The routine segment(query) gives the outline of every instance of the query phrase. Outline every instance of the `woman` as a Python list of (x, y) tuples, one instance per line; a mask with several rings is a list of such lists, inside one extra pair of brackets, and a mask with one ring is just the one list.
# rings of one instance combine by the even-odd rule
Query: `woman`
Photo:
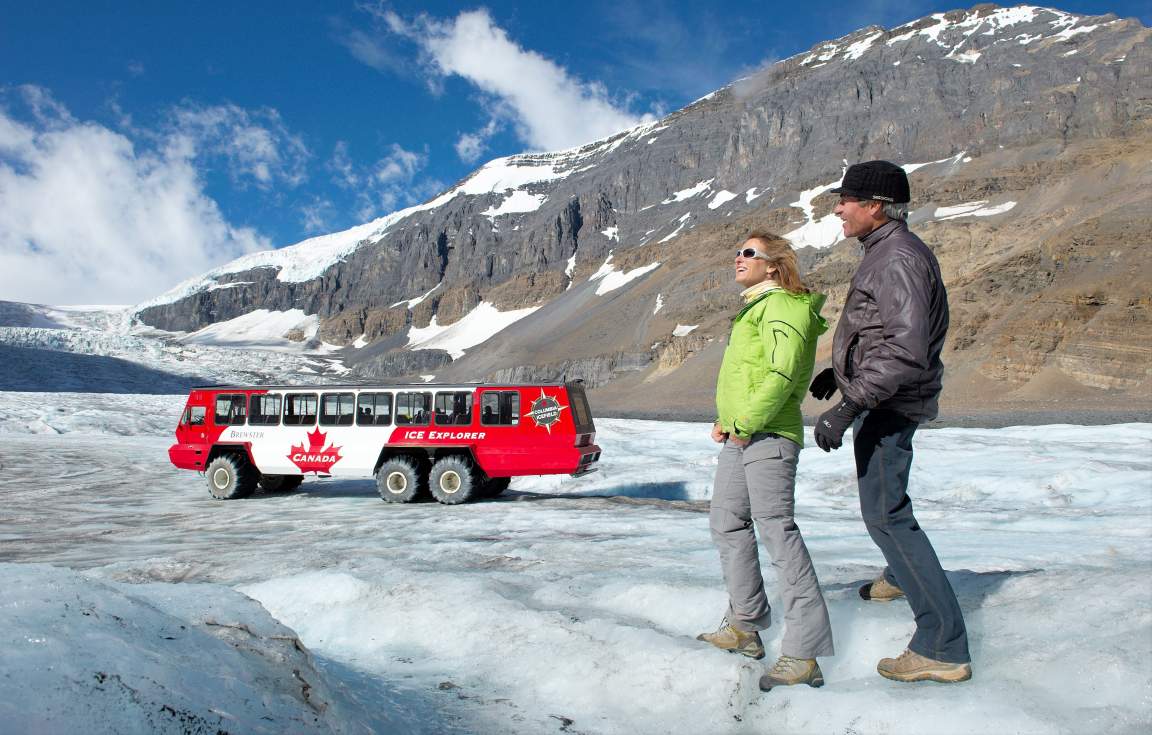
[(711, 502), (710, 529), (719, 551), (729, 598), (728, 612), (718, 631), (697, 637), (718, 647), (758, 659), (765, 655), (758, 631), (770, 627), (771, 616), (757, 554), (754, 520), (771, 555), (783, 600), (785, 629), (779, 660), (760, 680), (761, 689), (804, 683), (817, 688), (824, 682), (816, 657), (833, 655), (834, 649), (826, 605), (806, 546), (794, 519), (795, 472), (804, 436), (800, 404), (812, 374), (817, 339), (828, 327), (819, 313), (826, 297), (809, 292), (800, 277), (795, 253), (787, 242), (770, 234), (750, 234), (735, 257), (735, 281), (744, 287), (744, 306), (736, 316), (717, 382), (717, 418), (711, 437), (722, 444)]

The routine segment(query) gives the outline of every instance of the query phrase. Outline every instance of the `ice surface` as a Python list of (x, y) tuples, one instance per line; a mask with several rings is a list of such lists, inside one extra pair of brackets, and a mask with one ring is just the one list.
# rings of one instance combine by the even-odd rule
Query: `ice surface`
[[(767, 665), (713, 650), (692, 638), (719, 623), (726, 601), (705, 512), (718, 453), (707, 424), (597, 419), (602, 471), (583, 477), (520, 478), (500, 499), (460, 506), (383, 504), (370, 480), (317, 480), (290, 494), (260, 494), (243, 501), (213, 502), (198, 475), (173, 469), (163, 456), (170, 438), (154, 434), (149, 409), (136, 412), (140, 436), (111, 436), (95, 425), (88, 436), (4, 435), (0, 561), (6, 561), (4, 586), (41, 607), (0, 606), (8, 641), (2, 667), (18, 683), (72, 667), (82, 675), (56, 682), (88, 711), (106, 711), (114, 693), (83, 683), (93, 669), (166, 684), (191, 676), (190, 705), (230, 701), (229, 679), (181, 659), (218, 652), (217, 668), (239, 660), (203, 637), (203, 651), (186, 645), (196, 631), (173, 643), (153, 633), (195, 617), (194, 607), (251, 610), (253, 632), (267, 638), (276, 625), (224, 585), (255, 599), (307, 646), (340, 713), (325, 720), (359, 733), (370, 715), (397, 719), (378, 732), (542, 733), (563, 728), (590, 734), (809, 732), (1031, 733), (1145, 732), (1151, 725), (1152, 652), (1152, 425), (1018, 427), (998, 430), (947, 429), (918, 432), (911, 488), (919, 519), (936, 546), (967, 617), (976, 676), (963, 686), (901, 685), (876, 676), (875, 661), (901, 651), (913, 628), (906, 603), (867, 604), (855, 592), (883, 563), (858, 517), (851, 453), (804, 449), (799, 462), (797, 515), (828, 599), (838, 655), (821, 660), (828, 686), (758, 693), (755, 680)], [(57, 578), (32, 561), (83, 570), (90, 582), (62, 588), (79, 599), (147, 600), (151, 608), (100, 603), (142, 634), (93, 642), (86, 634), (120, 627), (106, 617), (98, 622), (64, 609)], [(91, 394), (71, 398), (72, 409), (111, 415), (124, 407)], [(0, 691), (0, 708), (22, 709), (28, 696), (10, 685)], [(230, 715), (243, 718), (278, 691), (270, 678), (265, 699), (251, 698)], [(177, 658), (150, 657), (145, 645), (179, 646)], [(182, 589), (181, 607), (154, 603), (163, 592)], [(0, 408), (36, 400), (32, 395), (3, 393)], [(763, 637), (771, 655), (778, 650), (781, 630), (775, 625)], [(778, 586), (765, 557), (769, 598), (778, 606)], [(237, 665), (236, 686), (259, 667)], [(53, 637), (54, 646), (25, 641)]]
[(0, 564), (0, 584), (6, 592), (0, 611), (0, 646), (3, 650), (4, 693), (0, 695), (0, 720), (6, 733), (146, 732), (151, 733), (315, 733), (352, 732), (355, 726), (390, 727), (404, 724), (386, 712), (354, 712), (333, 697), (324, 677), (293, 631), (274, 620), (258, 602), (230, 588), (209, 584), (127, 584), (100, 581), (67, 569), (35, 564)]
[[(272, 380), (279, 382), (297, 382), (306, 374), (310, 380), (325, 380), (325, 374), (337, 375), (344, 369), (338, 358), (325, 356), (323, 345), (306, 341), (294, 351), (259, 349), (252, 345), (233, 344), (229, 347), (180, 343), (177, 334), (148, 330), (129, 333), (126, 329), (57, 329), (0, 327), (0, 345), (39, 351), (45, 363), (42, 388), (31, 386), (24, 389), (61, 389), (56, 383), (51, 352), (66, 352), (94, 363), (102, 363), (101, 357), (123, 360), (174, 376), (194, 377), (201, 384), (208, 382), (242, 384), (263, 383)], [(1, 377), (22, 366), (6, 365), (0, 372), (0, 390), (11, 389)], [(66, 390), (83, 390), (83, 379)], [(31, 381), (34, 385), (39, 380), (33, 375)], [(145, 392), (142, 387), (131, 392)], [(304, 351), (313, 347), (317, 349), (313, 352)]]

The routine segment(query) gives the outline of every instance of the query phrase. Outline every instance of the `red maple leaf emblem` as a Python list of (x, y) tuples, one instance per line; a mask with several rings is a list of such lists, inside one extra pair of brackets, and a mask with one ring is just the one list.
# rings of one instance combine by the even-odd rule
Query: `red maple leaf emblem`
[(292, 446), (288, 457), (302, 472), (327, 473), (331, 471), (332, 466), (342, 458), (339, 452), (340, 447), (330, 445), (324, 449), (324, 445), (327, 435), (317, 429), (307, 434), (309, 444), (306, 448), (303, 443)]

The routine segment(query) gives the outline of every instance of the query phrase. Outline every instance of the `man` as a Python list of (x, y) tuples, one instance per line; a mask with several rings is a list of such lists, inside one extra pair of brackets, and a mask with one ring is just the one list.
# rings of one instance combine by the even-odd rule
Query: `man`
[(758, 631), (768, 628), (772, 621), (759, 562), (755, 525), (771, 555), (783, 604), (784, 631), (779, 659), (759, 680), (761, 690), (803, 683), (816, 688), (825, 682), (816, 658), (835, 654), (826, 604), (808, 551), (794, 516), (796, 467), (804, 436), (800, 403), (813, 370), (817, 339), (828, 327), (819, 313), (825, 296), (812, 293), (802, 282), (795, 252), (784, 239), (755, 231), (744, 240), (734, 259), (735, 281), (743, 287), (744, 306), (732, 320), (732, 331), (717, 381), (717, 420), (711, 432), (713, 440), (722, 444), (710, 507), (710, 531), (719, 552), (729, 599), (727, 611), (718, 631), (697, 636), (716, 647), (758, 659), (766, 655)]
[(842, 220), (845, 237), (858, 237), (865, 252), (852, 281), (833, 341), (832, 367), (821, 372), (812, 383), (811, 393), (822, 401), (841, 391), (840, 403), (817, 419), (815, 442), (826, 452), (840, 447), (845, 430), (863, 413), (863, 420), (853, 434), (861, 510), (869, 533), (888, 563), (882, 576), (859, 590), (863, 599), (881, 601), (906, 596), (915, 616), (916, 630), (905, 652), (895, 659), (883, 658), (876, 667), (882, 676), (899, 681), (959, 682), (971, 678), (970, 657), (962, 612), (929, 539), (917, 523), (906, 491), (913, 454), (912, 439), (918, 424), (936, 417), (943, 369), (940, 357), (949, 321), (946, 291), (935, 255), (905, 224), (910, 194), (907, 176), (901, 168), (886, 161), (872, 161), (849, 166), (840, 187), (832, 190), (841, 197), (833, 212)]

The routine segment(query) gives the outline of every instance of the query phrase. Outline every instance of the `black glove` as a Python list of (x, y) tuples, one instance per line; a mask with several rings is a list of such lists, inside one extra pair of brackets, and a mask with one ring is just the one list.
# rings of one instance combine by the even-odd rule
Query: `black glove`
[(827, 368), (822, 371), (813, 379), (809, 390), (812, 396), (819, 400), (826, 400), (834, 395), (837, 390), (837, 386), (833, 368)]
[(823, 413), (817, 420), (814, 432), (814, 437), (817, 445), (826, 452), (841, 447), (844, 433), (863, 409), (847, 399), (842, 399), (840, 403), (833, 408)]

